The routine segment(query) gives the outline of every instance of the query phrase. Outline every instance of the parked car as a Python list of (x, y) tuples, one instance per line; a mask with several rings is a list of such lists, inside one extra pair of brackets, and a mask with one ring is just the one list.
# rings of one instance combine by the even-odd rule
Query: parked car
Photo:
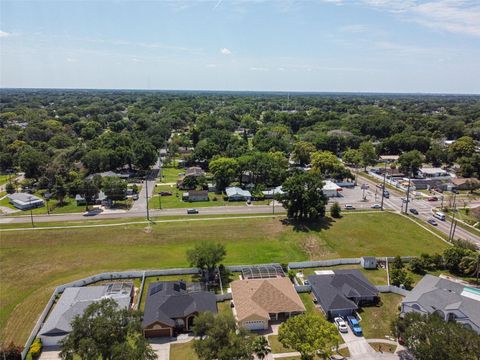
[(433, 201), (431, 202), (435, 201), (438, 201), (438, 198), (434, 196), (431, 197), (430, 198), (429, 196), (428, 201)]
[(419, 214), (417, 210), (414, 208), (410, 208), (409, 210), (412, 214), (417, 215)]
[(345, 207), (346, 210), (355, 210), (355, 207), (354, 206), (350, 204), (346, 204)]
[(340, 317), (335, 317), (334, 320), (334, 322), (338, 329), (341, 333), (348, 333), (348, 327), (345, 321)]
[(434, 190), (439, 193), (443, 193), (443, 190), (440, 188), (435, 188)]
[(450, 191), (455, 194), (459, 194), (459, 190), (455, 188), (454, 188)]
[(171, 192), (167, 191), (160, 191), (159, 194), (161, 196), (171, 196), (172, 194)]
[(370, 207), (373, 209), (381, 209), (381, 205), (379, 204), (374, 204)]
[(193, 208), (191, 209), (187, 209), (187, 214), (198, 214), (199, 212), (197, 209)]
[(133, 194), (132, 197), (133, 200), (138, 200), (139, 199), (139, 195), (137, 194)]
[(353, 316), (347, 316), (347, 321), (353, 333), (357, 336), (362, 336), (363, 332), (361, 327), (359, 324), (358, 320)]
[(427, 220), (428, 223), (434, 226), (437, 226), (438, 225), (435, 219), (430, 218), (430, 219)]

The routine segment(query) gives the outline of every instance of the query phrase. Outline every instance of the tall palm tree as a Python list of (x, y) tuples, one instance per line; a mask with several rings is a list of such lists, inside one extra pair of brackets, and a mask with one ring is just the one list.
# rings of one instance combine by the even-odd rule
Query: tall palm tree
[(478, 281), (479, 274), (480, 272), (480, 254), (476, 253), (472, 253), (468, 255), (464, 257), (463, 257), (460, 263), (460, 269), (467, 275), (476, 276)]
[(262, 336), (257, 336), (253, 342), (253, 351), (260, 360), (263, 360), (270, 352), (271, 354), (271, 349), (268, 342), (266, 338)]

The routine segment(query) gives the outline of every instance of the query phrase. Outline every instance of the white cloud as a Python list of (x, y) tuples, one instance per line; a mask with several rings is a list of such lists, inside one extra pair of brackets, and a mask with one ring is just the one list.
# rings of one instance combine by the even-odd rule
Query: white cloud
[(77, 59), (68, 57), (67, 59), (66, 57), (66, 61), (70, 63), (73, 63), (78, 61)]
[(11, 36), (11, 33), (3, 31), (0, 30), (0, 38), (8, 37)]
[(217, 64), (207, 64), (206, 67), (209, 68), (216, 68), (217, 66)]
[(220, 53), (227, 56), (232, 54), (232, 52), (227, 48), (222, 48), (220, 51)]
[(401, 13), (409, 20), (417, 23), (423, 26), (436, 30), (480, 37), (480, 3), (476, 0), (430, 0), (421, 2), (417, 0), (360, 0), (365, 4), (378, 9), (392, 12)]
[(250, 67), (249, 70), (252, 71), (269, 71), (269, 68), (267, 67)]
[(132, 58), (132, 61), (136, 63), (140, 63), (145, 62), (141, 59), (137, 58)]

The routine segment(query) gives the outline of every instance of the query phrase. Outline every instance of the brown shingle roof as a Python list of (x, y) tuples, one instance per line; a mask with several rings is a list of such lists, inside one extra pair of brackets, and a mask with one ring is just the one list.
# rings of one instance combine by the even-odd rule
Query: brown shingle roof
[(269, 313), (296, 312), (301, 312), (305, 311), (305, 306), (295, 290), (293, 285), (288, 278), (282, 277), (277, 278), (241, 280), (237, 280), (231, 283), (232, 294), (238, 321), (242, 321), (254, 315), (267, 319), (269, 319)]

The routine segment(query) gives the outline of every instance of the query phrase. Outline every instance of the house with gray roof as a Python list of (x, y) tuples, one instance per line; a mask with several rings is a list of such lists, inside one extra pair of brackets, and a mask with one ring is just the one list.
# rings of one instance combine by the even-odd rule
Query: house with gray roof
[(68, 335), (72, 329), (71, 324), (72, 320), (77, 316), (81, 316), (87, 307), (93, 303), (106, 298), (114, 299), (120, 308), (126, 309), (130, 308), (130, 304), (133, 296), (133, 283), (129, 282), (115, 282), (99, 286), (75, 287), (66, 288), (63, 293), (39, 331), (39, 336), (44, 346), (54, 346), (58, 345), (60, 341)]
[(364, 275), (359, 270), (353, 269), (346, 269), (344, 270), (325, 270), (315, 271), (316, 275), (309, 276), (308, 280), (311, 285), (312, 291), (327, 318), (333, 318), (337, 316), (346, 316), (351, 315), (363, 305), (377, 302), (379, 293), (376, 287), (370, 283)]
[(225, 190), (226, 196), (227, 194), (228, 201), (247, 201), (251, 199), (251, 194), (248, 190), (244, 190), (238, 187), (227, 187)]
[(9, 202), (15, 207), (21, 210), (27, 210), (35, 208), (44, 206), (44, 201), (40, 198), (34, 195), (27, 193), (14, 193), (7, 195)]
[(169, 282), (157, 282), (150, 284), (147, 294), (142, 325), (145, 337), (170, 337), (182, 332), (186, 332), (190, 331), (194, 319), (199, 313), (209, 311), (213, 313), (217, 313), (216, 296), (213, 292), (199, 291), (194, 289), (190, 290), (184, 281), (171, 281)]
[(438, 277), (426, 274), (415, 287), (405, 298), (402, 302), (401, 315), (410, 312), (416, 312), (424, 314), (436, 314), (446, 321), (455, 321), (465, 325), (480, 334), (480, 289), (466, 286), (461, 283)]

